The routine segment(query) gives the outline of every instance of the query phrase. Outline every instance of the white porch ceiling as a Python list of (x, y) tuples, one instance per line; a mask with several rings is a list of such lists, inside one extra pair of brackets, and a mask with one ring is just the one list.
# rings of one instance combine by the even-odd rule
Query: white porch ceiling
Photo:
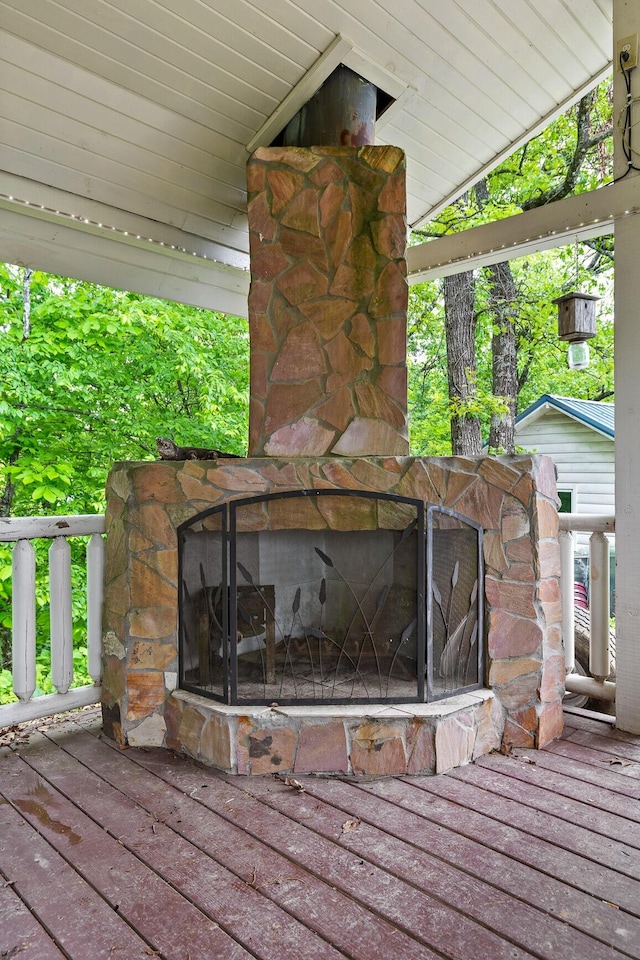
[(610, 66), (612, 43), (612, 0), (157, 0), (0, 0), (0, 258), (228, 311), (244, 314), (248, 275), (245, 174), (248, 149), (269, 141), (339, 62), (344, 62), (386, 89), (397, 101), (377, 124), (377, 142), (400, 145), (407, 154), (409, 220), (413, 225), (433, 215), (600, 79)]

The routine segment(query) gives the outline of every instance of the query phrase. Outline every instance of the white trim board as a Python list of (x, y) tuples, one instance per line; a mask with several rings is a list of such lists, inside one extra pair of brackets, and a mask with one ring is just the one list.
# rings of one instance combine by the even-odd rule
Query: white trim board
[(407, 252), (408, 278), (411, 284), (431, 280), (527, 255), (582, 240), (612, 233), (615, 221), (627, 216), (640, 213), (640, 178), (634, 177), (585, 193), (558, 201), (514, 216), (410, 247)]
[(11, 204), (0, 202), (2, 228), (0, 232), (0, 260), (121, 289), (189, 304), (207, 309), (246, 317), (249, 282), (249, 272), (132, 237), (113, 233), (92, 225), (70, 221), (32, 209), (14, 210)]

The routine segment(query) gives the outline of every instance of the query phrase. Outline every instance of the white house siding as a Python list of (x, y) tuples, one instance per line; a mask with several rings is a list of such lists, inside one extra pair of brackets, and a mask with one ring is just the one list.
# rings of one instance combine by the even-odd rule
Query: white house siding
[[(558, 490), (573, 490), (573, 512), (590, 515), (613, 513), (615, 498), (615, 452), (613, 440), (557, 410), (549, 409), (532, 420), (526, 420), (520, 425), (516, 425), (516, 442), (518, 449), (528, 452), (550, 455), (556, 465)], [(577, 535), (577, 546), (582, 553), (588, 551), (588, 535)]]

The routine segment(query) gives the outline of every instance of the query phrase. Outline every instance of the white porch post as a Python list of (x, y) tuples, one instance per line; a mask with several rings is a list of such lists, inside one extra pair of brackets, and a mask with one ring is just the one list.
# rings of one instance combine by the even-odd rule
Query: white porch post
[[(640, 375), (640, 214), (618, 218), (615, 225), (615, 294), (616, 484), (615, 502), (616, 520), (616, 715), (618, 728), (640, 734)], [(613, 0), (614, 60), (617, 40), (640, 32), (640, 0)], [(614, 72), (614, 120), (620, 116), (625, 103), (626, 91), (621, 73)], [(622, 150), (620, 132), (614, 123), (615, 176), (619, 177), (626, 173), (627, 164)], [(631, 97), (640, 97), (640, 66), (631, 72)], [(633, 149), (640, 152), (640, 127), (636, 125), (631, 136)], [(637, 104), (632, 109), (632, 122), (637, 123), (639, 112)], [(633, 163), (640, 167), (640, 153), (633, 153)], [(625, 179), (639, 176), (632, 169)]]

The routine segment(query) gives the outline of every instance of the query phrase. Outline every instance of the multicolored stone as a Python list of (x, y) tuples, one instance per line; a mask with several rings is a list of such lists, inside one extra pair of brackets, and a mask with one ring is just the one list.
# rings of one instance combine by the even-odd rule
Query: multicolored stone
[[(249, 161), (247, 173), (252, 282), (249, 298), (251, 353), (250, 455), (292, 457), (403, 455), (408, 453), (406, 374), (406, 314), (408, 295), (404, 257), (407, 231), (405, 211), (404, 154), (396, 147), (368, 146), (357, 148), (259, 148)], [(283, 382), (292, 387), (288, 392), (277, 388)]]
[[(105, 729), (121, 743), (157, 745), (162, 736), (167, 745), (234, 772), (309, 771), (317, 763), (323, 772), (429, 774), (496, 748), (502, 739), (510, 745), (540, 745), (557, 735), (561, 725), (564, 668), (558, 619), (559, 575), (557, 529), (550, 508), (556, 494), (549, 486), (548, 457), (477, 458), (345, 457), (291, 459), (291, 458), (115, 464), (108, 485), (103, 702)], [(216, 715), (212, 703), (175, 689), (178, 651), (176, 605), (178, 574), (176, 525), (225, 500), (302, 489), (365, 489), (409, 496), (455, 508), (484, 527), (487, 625), (486, 681), (488, 689), (472, 709), (446, 701), (426, 718), (419, 712), (426, 707), (408, 705), (404, 719), (375, 724), (342, 720), (330, 713), (319, 727), (275, 715), (265, 720), (238, 717), (239, 707), (226, 718)], [(271, 522), (282, 528), (332, 529), (341, 519), (330, 506), (306, 499), (262, 502), (246, 517), (253, 530), (265, 529)], [(359, 529), (370, 529), (379, 523), (368, 500), (357, 501)], [(403, 507), (388, 500), (389, 512)], [(280, 722), (287, 730), (272, 731)]]

